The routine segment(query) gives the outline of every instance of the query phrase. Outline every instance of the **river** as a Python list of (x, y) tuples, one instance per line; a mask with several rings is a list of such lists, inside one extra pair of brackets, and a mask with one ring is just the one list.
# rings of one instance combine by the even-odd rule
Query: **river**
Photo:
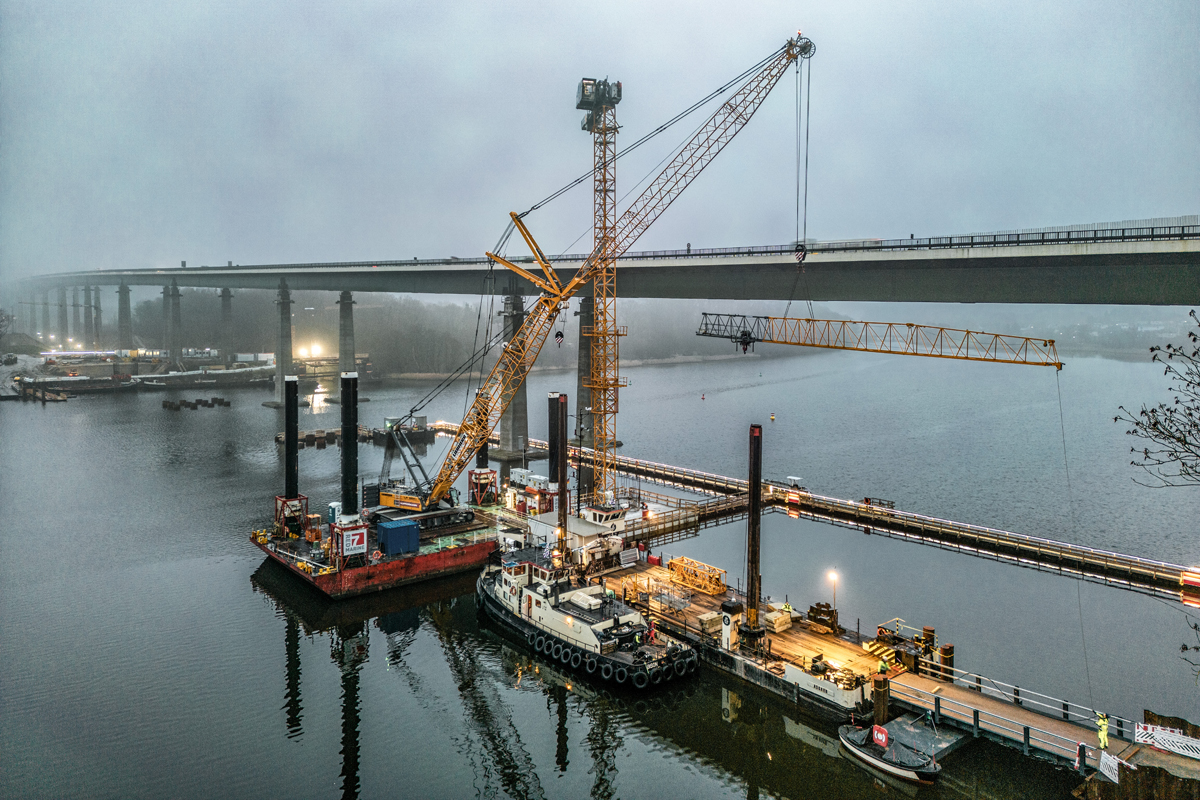
[[(0, 490), (6, 521), (0, 538), (0, 792), (4, 797), (729, 797), (852, 798), (874, 794), (874, 779), (837, 755), (835, 730), (725, 677), (709, 673), (671, 693), (637, 704), (551, 670), (476, 620), (468, 580), (448, 582), (334, 610), (315, 604), (270, 568), (247, 536), (270, 519), (270, 499), (282, 486), (281, 453), (273, 441), (282, 413), (261, 407), (263, 392), (225, 391), (232, 408), (163, 411), (158, 394), (79, 398), (59, 405), (0, 404)], [(839, 353), (786, 359), (755, 359), (629, 368), (618, 432), (628, 455), (731, 475), (745, 475), (748, 424), (765, 425), (764, 470), (769, 478), (799, 475), (813, 491), (844, 498), (883, 497), (903, 509), (1185, 564), (1200, 563), (1200, 542), (1193, 532), (1200, 492), (1138, 487), (1116, 409), (1166, 398), (1161, 370), (1151, 364), (1077, 358), (1056, 376), (1052, 369)], [(838, 571), (837, 601), (843, 624), (868, 628), (897, 616), (956, 645), (956, 666), (1135, 719), (1146, 709), (1198, 719), (1200, 689), (1179, 645), (1197, 640), (1180, 606), (1142, 595), (771, 513), (763, 521), (764, 592), (801, 606), (832, 599), (827, 571)], [(1070, 773), (981, 740), (944, 759), (944, 783), (928, 796), (1062, 797), (1078, 783)], [(736, 522), (666, 548), (728, 569), (731, 581), (743, 576), (745, 524)], [(375, 425), (406, 410), (431, 387), (425, 383), (364, 385), (361, 421)], [(301, 490), (322, 503), (338, 493), (338, 448), (300, 452)], [(548, 372), (530, 378), (531, 436), (545, 436), (545, 392), (574, 390), (574, 374)], [(429, 419), (461, 419), (465, 384), (430, 404)], [(301, 413), (301, 429), (337, 427), (340, 407), (317, 404)], [(363, 472), (377, 471), (382, 450), (363, 445)], [(445, 439), (426, 461), (436, 467)]]

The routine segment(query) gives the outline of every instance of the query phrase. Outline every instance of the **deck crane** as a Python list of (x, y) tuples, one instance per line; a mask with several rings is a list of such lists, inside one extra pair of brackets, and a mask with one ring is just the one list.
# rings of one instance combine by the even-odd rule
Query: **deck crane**
[[(788, 69), (798, 59), (810, 57), (816, 49), (812, 42), (798, 33), (767, 59), (763, 67), (750, 77), (687, 142), (600, 240), (572, 278), (564, 284), (524, 223), (521, 215), (511, 214), (512, 221), (532, 253), (536, 268), (527, 269), (488, 251), (487, 256), (531, 282), (542, 291), (515, 337), (503, 344), (497, 362), (481, 386), (457, 432), (424, 503), (428, 508), (447, 496), (451, 486), (489, 436), (532, 367), (557, 318), (572, 297), (628, 250), (732, 139), (744, 127)], [(608, 462), (597, 459), (595, 481), (598, 488), (610, 487), (614, 476)], [(592, 383), (612, 387), (615, 407), (616, 374), (596, 378), (593, 371)]]

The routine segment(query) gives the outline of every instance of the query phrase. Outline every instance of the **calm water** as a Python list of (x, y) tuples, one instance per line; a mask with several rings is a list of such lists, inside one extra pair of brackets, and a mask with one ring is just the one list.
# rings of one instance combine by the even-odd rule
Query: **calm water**
[[(263, 393), (227, 392), (233, 408), (163, 412), (159, 395), (84, 398), (57, 405), (0, 404), (0, 496), (8, 523), (0, 534), (0, 791), (6, 797), (865, 797), (882, 791), (868, 775), (837, 755), (834, 729), (710, 673), (674, 692), (637, 703), (555, 672), (477, 622), (467, 579), (341, 606), (318, 603), (264, 564), (246, 534), (269, 518), (269, 499), (281, 486), (281, 458), (272, 440), (282, 415), (262, 407)], [(1056, 378), (1050, 370), (840, 353), (765, 363), (755, 360), (629, 369), (619, 433), (627, 454), (734, 475), (744, 474), (747, 425), (766, 424), (765, 469), (771, 478), (798, 474), (815, 491), (842, 497), (883, 496), (902, 508), (1183, 563), (1200, 563), (1200, 544), (1193, 532), (1200, 496), (1187, 490), (1154, 491), (1133, 485), (1124, 430), (1111, 422), (1116, 407), (1159, 399), (1161, 372), (1148, 364), (1076, 359), (1060, 375), (1070, 486), (1064, 466)], [(837, 600), (844, 623), (871, 626), (896, 617), (937, 628), (963, 668), (1139, 719), (1143, 708), (1200, 719), (1200, 689), (1178, 646), (1195, 638), (1180, 608), (1151, 598), (773, 514), (764, 519), (764, 590), (800, 605), (831, 598), (826, 571), (840, 572)], [(944, 784), (928, 796), (1063, 797), (1075, 784), (1072, 775), (980, 741), (944, 760)], [(741, 572), (745, 523), (718, 528), (667, 549)], [(338, 492), (338, 449), (301, 451), (301, 488), (317, 502)], [(363, 421), (374, 424), (409, 407), (428, 386), (364, 387)], [(530, 384), (531, 436), (544, 435), (540, 398), (549, 390), (574, 391), (573, 372), (535, 375)], [(431, 418), (460, 419), (464, 393), (456, 389), (427, 409)], [(338, 406), (302, 415), (301, 428), (336, 427)], [(377, 470), (381, 451), (363, 446), (363, 471)]]

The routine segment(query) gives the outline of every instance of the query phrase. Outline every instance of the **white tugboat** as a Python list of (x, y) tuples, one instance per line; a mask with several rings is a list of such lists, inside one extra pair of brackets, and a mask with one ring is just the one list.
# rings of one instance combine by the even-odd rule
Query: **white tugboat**
[(491, 563), (477, 582), (477, 595), (481, 606), (489, 615), (525, 640), (532, 649), (564, 665), (601, 679), (640, 690), (695, 673), (700, 659), (692, 647), (655, 629), (638, 611), (625, 605), (598, 585), (579, 587), (572, 584), (570, 570), (537, 546), (502, 554), (499, 566)]

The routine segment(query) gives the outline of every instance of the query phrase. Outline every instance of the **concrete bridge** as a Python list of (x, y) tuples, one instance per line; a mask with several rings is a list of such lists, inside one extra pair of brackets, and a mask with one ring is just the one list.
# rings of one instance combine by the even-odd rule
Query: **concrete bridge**
[[(1200, 217), (1193, 216), (1015, 232), (890, 240), (871, 239), (807, 243), (802, 264), (796, 244), (730, 248), (631, 252), (620, 259), (617, 286), (620, 297), (749, 300), (875, 301), (894, 302), (1200, 305)], [(162, 286), (167, 348), (177, 359), (181, 353), (179, 286), (222, 289), (222, 322), (232, 321), (232, 288), (278, 291), (280, 319), (276, 385), (291, 371), (291, 290), (339, 292), (341, 371), (354, 370), (353, 292), (385, 292), (476, 295), (486, 291), (504, 295), (505, 337), (510, 338), (524, 321), (524, 297), (538, 294), (530, 284), (480, 258), (426, 260), (215, 266), (63, 272), (26, 279), (11, 287), (24, 302), (17, 329), (57, 331), (62, 342), (73, 329), (85, 342), (131, 349), (133, 345), (130, 294), (131, 286)], [(517, 419), (501, 425), (500, 451), (519, 452), (526, 433), (523, 396), (514, 401)], [(102, 337), (100, 286), (118, 286), (117, 336)], [(585, 254), (553, 258), (563, 283), (574, 275)], [(577, 388), (577, 413), (587, 429), (587, 393), (581, 382)], [(592, 326), (592, 298), (580, 296), (580, 325)], [(580, 347), (580, 375), (588, 373), (589, 347)], [(67, 289), (71, 289), (75, 326), (68, 325)], [(52, 295), (58, 310), (57, 328), (51, 325)], [(80, 331), (79, 308), (85, 309)]]

